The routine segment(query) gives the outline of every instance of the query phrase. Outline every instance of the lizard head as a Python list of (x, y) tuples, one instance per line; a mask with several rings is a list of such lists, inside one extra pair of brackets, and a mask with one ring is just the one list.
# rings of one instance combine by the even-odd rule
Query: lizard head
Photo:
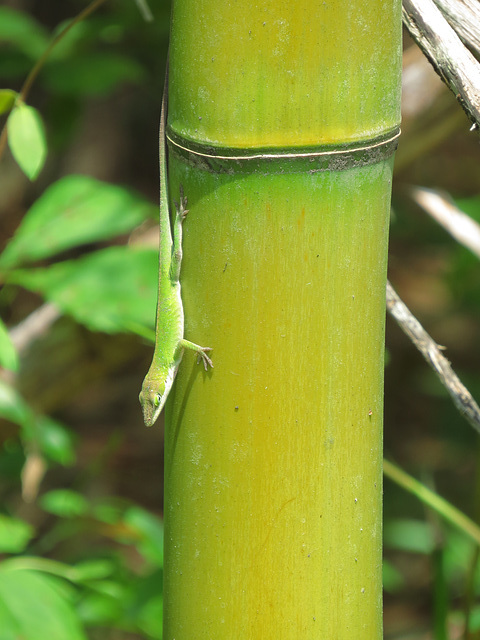
[(158, 370), (155, 374), (149, 371), (142, 385), (142, 389), (139, 396), (139, 400), (142, 408), (145, 425), (148, 427), (152, 426), (158, 418), (164, 406), (174, 381), (176, 369), (169, 368), (163, 372)]

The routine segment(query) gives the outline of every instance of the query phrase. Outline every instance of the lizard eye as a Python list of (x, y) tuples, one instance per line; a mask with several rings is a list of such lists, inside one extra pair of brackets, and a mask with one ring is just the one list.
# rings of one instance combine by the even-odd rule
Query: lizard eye
[(161, 399), (161, 395), (159, 394), (155, 394), (153, 402), (155, 407), (157, 407), (160, 405)]

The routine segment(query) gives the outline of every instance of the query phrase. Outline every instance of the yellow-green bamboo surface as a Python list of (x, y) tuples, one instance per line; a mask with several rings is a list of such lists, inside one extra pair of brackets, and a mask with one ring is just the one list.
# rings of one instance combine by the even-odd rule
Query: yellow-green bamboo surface
[[(180, 183), (184, 187), (190, 211), (184, 225), (184, 256), (181, 278), (188, 340), (213, 347), (214, 370), (207, 373), (186, 353), (167, 409), (165, 456), (165, 531), (164, 640), (381, 640), (381, 480), (385, 281), (392, 156), (381, 147), (355, 155), (265, 159), (260, 150), (268, 148), (271, 155), (309, 151), (345, 150), (345, 142), (368, 148), (371, 138), (389, 137), (398, 123), (400, 15), (397, 1), (327, 2), (304, 0), (254, 3), (176, 0), (173, 11), (168, 134), (176, 143), (170, 145), (169, 180), (171, 201), (178, 199)], [(210, 155), (260, 155), (252, 160), (211, 160)], [(182, 146), (207, 155), (187, 153)]]
[(247, 0), (174, 0), (170, 52), (170, 128), (187, 139), (211, 145), (241, 147), (273, 147), (282, 148), (346, 142), (373, 138), (397, 127), (399, 123), (399, 74), (401, 58), (401, 0)]

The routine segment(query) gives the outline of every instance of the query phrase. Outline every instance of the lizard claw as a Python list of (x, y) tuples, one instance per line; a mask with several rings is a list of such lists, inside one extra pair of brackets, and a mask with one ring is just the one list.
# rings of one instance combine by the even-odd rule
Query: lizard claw
[(206, 351), (210, 351), (213, 349), (208, 347), (205, 347), (198, 351), (197, 362), (197, 364), (199, 364), (201, 359), (203, 362), (203, 366), (204, 364), (205, 371), (208, 371), (208, 367), (209, 365), (212, 369), (214, 365), (212, 361), (206, 353)]
[(178, 219), (179, 219), (182, 223), (189, 211), (186, 207), (187, 205), (187, 198), (184, 194), (182, 185), (180, 185), (180, 203), (174, 202)]

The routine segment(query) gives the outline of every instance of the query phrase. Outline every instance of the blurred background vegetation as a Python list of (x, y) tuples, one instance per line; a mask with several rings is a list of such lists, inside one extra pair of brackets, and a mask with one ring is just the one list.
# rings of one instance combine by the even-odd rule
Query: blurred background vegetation
[[(51, 640), (161, 638), (163, 446), (163, 428), (144, 429), (137, 395), (151, 358), (156, 289), (158, 174), (158, 123), (167, 49), (170, 7), (167, 0), (150, 1), (154, 21), (145, 21), (133, 0), (111, 0), (102, 4), (88, 19), (74, 26), (51, 52), (25, 100), (43, 118), (48, 154), (36, 181), (30, 182), (6, 148), (0, 163), (0, 314), (9, 335), (0, 327), (0, 581), (0, 640), (47, 638)], [(447, 357), (475, 397), (480, 399), (480, 322), (480, 271), (477, 258), (459, 245), (414, 203), (409, 189), (414, 185), (440, 189), (480, 222), (480, 146), (464, 113), (415, 45), (406, 36), (402, 136), (397, 154), (394, 186), (389, 277), (399, 293), (437, 342), (447, 347)], [(476, 547), (467, 537), (447, 526), (413, 496), (385, 480), (385, 638), (400, 639), (480, 638), (480, 577)], [(476, 434), (456, 411), (448, 395), (403, 333), (388, 319), (385, 403), (385, 454), (478, 522), (480, 518), (479, 452)], [(51, 39), (87, 5), (79, 0), (5, 0), (0, 8), (0, 88), (18, 92)], [(7, 121), (10, 93), (0, 94), (1, 126)], [(462, 633), (468, 616), (471, 635)]]

